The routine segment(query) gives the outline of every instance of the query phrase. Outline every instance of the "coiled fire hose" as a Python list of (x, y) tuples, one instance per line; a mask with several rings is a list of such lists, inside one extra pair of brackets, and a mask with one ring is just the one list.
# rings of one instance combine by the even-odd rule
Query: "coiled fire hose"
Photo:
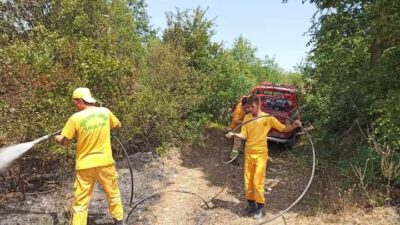
[[(304, 196), (308, 190), (311, 184), (314, 177), (316, 160), (314, 144), (307, 130), (302, 127), (301, 128), (302, 132), (306, 135), (309, 142), (311, 146), (312, 158), (312, 168), (309, 180), (306, 186), (303, 191), (295, 201), (285, 209), (279, 212), (278, 214), (271, 218), (263, 220), (262, 222), (258, 223), (258, 225), (261, 225), (269, 223), (282, 216), (298, 203)], [(271, 117), (271, 115), (261, 115), (263, 116), (256, 117), (250, 120), (243, 123), (237, 127), (231, 130), (230, 132), (233, 132), (239, 129), (243, 126), (258, 119), (266, 117)], [(219, 155), (220, 161), (224, 164), (228, 164), (236, 159), (237, 156), (232, 158), (228, 161), (223, 161), (221, 158), (221, 152), (220, 150)]]
[(267, 219), (266, 219), (260, 223), (257, 224), (260, 225), (266, 224), (273, 221), (278, 218), (282, 216), (298, 203), (304, 196), (307, 192), (313, 180), (315, 172), (315, 168), (316, 160), (314, 144), (311, 138), (311, 137), (307, 131), (307, 130), (302, 127), (302, 130), (307, 137), (308, 140), (311, 146), (312, 156), (312, 168), (309, 180), (306, 186), (303, 191), (295, 201), (285, 209), (284, 210), (279, 212), (278, 214), (271, 218)]
[[(130, 204), (131, 210), (128, 214), (127, 219), (126, 217), (126, 222), (128, 222), (131, 215), (137, 207), (140, 204), (156, 196), (158, 196), (164, 193), (168, 193), (173, 192), (181, 193), (193, 195), (197, 197), (203, 201), (204, 205), (206, 205), (208, 209), (210, 208), (207, 201), (199, 195), (195, 193), (181, 190), (169, 190), (157, 192), (142, 199), (136, 202), (132, 206), (133, 194), (133, 175), (132, 168), (129, 161), (128, 155), (125, 149), (120, 141), (113, 135), (113, 137), (119, 144), (123, 150), (126, 158), (129, 164), (131, 172), (131, 183), (132, 187)], [(314, 144), (307, 130), (301, 127), (301, 129), (307, 137), (308, 140), (311, 146), (312, 156), (312, 168), (310, 177), (308, 182), (302, 193), (300, 195), (293, 203), (273, 217), (268, 219), (265, 219), (257, 225), (261, 225), (266, 224), (273, 221), (282, 216), (298, 203), (304, 196), (307, 192), (311, 184), (314, 177), (316, 160)], [(264, 115), (252, 119), (243, 123), (239, 126), (230, 131), (232, 132), (240, 128), (248, 123), (252, 122), (261, 118), (272, 116), (270, 115)], [(235, 158), (234, 159), (224, 163), (225, 164), (232, 162)], [(221, 150), (219, 155), (221, 158)]]

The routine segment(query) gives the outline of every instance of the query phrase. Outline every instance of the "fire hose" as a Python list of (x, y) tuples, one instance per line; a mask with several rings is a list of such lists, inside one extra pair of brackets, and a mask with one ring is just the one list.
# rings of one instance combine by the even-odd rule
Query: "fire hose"
[[(314, 144), (307, 130), (302, 127), (301, 128), (301, 129), (306, 136), (311, 146), (312, 158), (312, 167), (311, 172), (308, 183), (307, 184), (303, 191), (295, 201), (285, 209), (281, 211), (276, 215), (272, 218), (266, 219), (257, 225), (261, 225), (269, 223), (282, 216), (298, 203), (304, 196), (308, 190), (311, 184), (314, 177), (316, 160)], [(233, 132), (239, 129), (243, 126), (258, 119), (266, 117), (270, 117), (272, 115), (265, 115), (257, 117), (243, 123), (237, 127), (231, 130), (230, 132)], [(224, 164), (228, 164), (236, 159), (237, 156), (232, 158), (228, 161), (223, 161), (221, 158), (221, 150), (219, 153), (219, 157), (222, 163)]]
[[(32, 141), (18, 144), (10, 146), (3, 148), (0, 149), (0, 170), (7, 165), (24, 153), (29, 150), (35, 145), (49, 139), (55, 135), (61, 132), (61, 130), (56, 130), (58, 131), (43, 136)], [(134, 189), (134, 183), (133, 170), (129, 157), (128, 153), (126, 149), (120, 140), (113, 134), (112, 133), (112, 138), (116, 141), (121, 148), (122, 150), (123, 156), (126, 160), (128, 164), (130, 172), (131, 180), (131, 186), (130, 201), (129, 205), (131, 208), (133, 203)], [(12, 156), (4, 155), (2, 154), (6, 154), (9, 153), (13, 153), (13, 155)]]
[(171, 192), (187, 194), (195, 196), (202, 200), (205, 206), (207, 206), (207, 209), (211, 208), (209, 205), (209, 201), (207, 201), (199, 195), (195, 193), (189, 191), (181, 190), (169, 190), (157, 192), (150, 195), (138, 201), (136, 201), (133, 205), (134, 189), (134, 183), (133, 168), (130, 162), (128, 153), (126, 149), (120, 140), (113, 134), (112, 133), (112, 138), (118, 143), (122, 150), (124, 158), (125, 158), (128, 164), (130, 172), (131, 180), (131, 190), (130, 201), (129, 205), (131, 209), (126, 219), (126, 222), (128, 222), (131, 215), (138, 206), (142, 203), (152, 198), (160, 195), (166, 193), (171, 193)]
[(266, 224), (282, 216), (298, 203), (304, 196), (308, 190), (313, 180), (315, 172), (315, 168), (316, 160), (314, 144), (309, 134), (306, 129), (302, 128), (301, 128), (305, 135), (306, 135), (309, 142), (311, 146), (312, 156), (312, 168), (309, 180), (306, 186), (303, 191), (295, 201), (285, 209), (282, 211), (281, 211), (275, 216), (269, 219), (267, 219), (258, 224), (259, 225)]
[[(302, 127), (301, 129), (307, 137), (309, 142), (311, 146), (312, 156), (312, 168), (310, 177), (308, 182), (302, 193), (300, 195), (294, 202), (285, 209), (284, 210), (279, 212), (278, 214), (271, 218), (263, 220), (262, 222), (261, 222), (257, 224), (260, 225), (266, 224), (273, 221), (282, 216), (298, 203), (304, 196), (308, 190), (311, 184), (314, 177), (315, 169), (315, 163), (316, 159), (315, 154), (315, 150), (313, 142), (307, 130)], [(209, 210), (209, 202), (211, 201), (207, 201), (197, 194), (192, 192), (185, 191), (179, 190), (169, 190), (165, 191), (157, 192), (146, 197), (136, 202), (132, 205), (131, 206), (131, 210), (128, 214), (127, 219), (126, 217), (126, 221), (127, 223), (129, 219), (134, 210), (136, 209), (138, 205), (154, 197), (164, 193), (176, 192), (181, 193), (193, 195), (201, 199), (207, 207)], [(268, 117), (271, 115), (263, 115), (247, 121), (234, 129), (231, 132), (236, 130), (245, 125), (246, 124), (264, 117)], [(232, 159), (230, 162), (233, 161)], [(226, 164), (228, 163), (223, 163)]]
[(130, 161), (128, 153), (126, 149), (120, 140), (113, 134), (112, 133), (112, 138), (118, 143), (122, 150), (124, 158), (125, 158), (128, 164), (130, 172), (131, 180), (131, 190), (130, 201), (129, 206), (132, 207), (134, 194), (134, 183), (133, 168)]
[(304, 196), (307, 192), (313, 180), (315, 172), (315, 168), (316, 160), (314, 144), (311, 138), (311, 137), (307, 131), (307, 130), (302, 127), (302, 130), (307, 137), (308, 140), (311, 146), (312, 158), (312, 167), (311, 172), (308, 183), (307, 184), (303, 191), (295, 201), (285, 209), (279, 212), (278, 214), (271, 218), (265, 220), (257, 224), (260, 225), (266, 224), (275, 220), (276, 219), (281, 217), (282, 216), (297, 204)]
[[(129, 205), (131, 208), (133, 203), (134, 189), (134, 183), (133, 168), (129, 159), (129, 157), (128, 153), (126, 149), (120, 140), (113, 134), (112, 133), (112, 138), (116, 141), (121, 148), (122, 150), (123, 155), (126, 160), (129, 167), (131, 179), (131, 188), (130, 201)], [(57, 134), (61, 132), (61, 130), (59, 130), (57, 131), (52, 133), (44, 136), (33, 141), (31, 142), (34, 144), (47, 140)]]
[[(164, 193), (175, 192), (193, 195), (201, 199), (207, 207), (209, 209), (208, 201), (207, 201), (199, 195), (195, 193), (187, 191), (181, 190), (170, 190), (158, 192), (144, 198), (138, 201), (133, 204), (134, 188), (134, 184), (133, 169), (129, 157), (128, 153), (126, 149), (120, 140), (113, 134), (112, 137), (118, 144), (122, 148), (123, 155), (127, 162), (129, 167), (131, 179), (131, 190), (130, 201), (129, 205), (131, 209), (126, 219), (127, 223), (130, 216), (140, 203), (141, 204), (147, 200)], [(305, 128), (301, 128), (305, 135), (306, 135), (309, 142), (311, 146), (312, 156), (312, 168), (310, 177), (308, 182), (302, 193), (300, 195), (293, 203), (273, 217), (265, 220), (257, 224), (259, 225), (266, 224), (282, 216), (298, 203), (304, 196), (308, 190), (311, 184), (314, 177), (315, 169), (315, 150), (313, 142), (309, 134)], [(32, 146), (48, 139), (61, 131), (59, 130), (55, 132), (47, 135), (46, 135), (31, 142)], [(232, 132), (236, 130), (249, 123), (264, 117), (268, 117), (271, 115), (264, 115), (252, 119), (243, 123), (231, 131)], [(231, 163), (235, 158), (227, 162), (223, 164)], [(219, 155), (221, 160), (221, 152)]]
[(35, 144), (37, 144), (38, 143), (49, 139), (55, 135), (61, 132), (61, 128), (60, 130), (58, 130), (54, 132), (39, 138), (33, 141), (31, 141)]

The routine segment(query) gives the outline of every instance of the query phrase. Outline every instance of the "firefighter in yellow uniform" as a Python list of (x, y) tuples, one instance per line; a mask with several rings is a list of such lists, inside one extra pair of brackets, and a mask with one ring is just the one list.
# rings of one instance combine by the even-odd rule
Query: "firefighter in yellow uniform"
[[(247, 98), (246, 96), (241, 99), (241, 101), (235, 106), (234, 110), (230, 126), (231, 129), (234, 129), (241, 124), (242, 124), (244, 116), (245, 116), (247, 112), (245, 111), (244, 106), (246, 104)], [(231, 159), (236, 157), (238, 155), (243, 142), (243, 140), (237, 137), (234, 137), (234, 141), (230, 157)], [(240, 134), (240, 130), (236, 132)]]
[(117, 172), (114, 164), (115, 162), (112, 156), (111, 144), (110, 129), (121, 127), (121, 123), (108, 108), (100, 107), (95, 107), (96, 100), (92, 97), (89, 88), (77, 88), (73, 93), (73, 102), (78, 111), (69, 118), (60, 135), (55, 136), (55, 141), (60, 144), (64, 145), (68, 145), (72, 139), (77, 138), (76, 163), (76, 176), (74, 186), (73, 214), (72, 225), (87, 225), (88, 209), (91, 197), (96, 181), (100, 183), (107, 197), (109, 211), (113, 218), (116, 224), (123, 224), (123, 209), (120, 192), (117, 180)]
[[(246, 140), (245, 150), (244, 179), (246, 198), (248, 202), (248, 205), (245, 210), (245, 216), (252, 216), (256, 219), (260, 219), (264, 214), (264, 205), (265, 201), (264, 190), (264, 186), (266, 174), (266, 169), (268, 157), (267, 136), (272, 127), (281, 132), (289, 132), (301, 126), (301, 122), (297, 120), (291, 125), (284, 125), (271, 115), (267, 117), (263, 117), (248, 123), (242, 127), (240, 134), (230, 132), (227, 134), (227, 138), (236, 137)], [(261, 111), (260, 98), (256, 95), (251, 95), (247, 100), (245, 108), (252, 112), (245, 116), (243, 121), (244, 123), (257, 117), (268, 115), (268, 114)]]

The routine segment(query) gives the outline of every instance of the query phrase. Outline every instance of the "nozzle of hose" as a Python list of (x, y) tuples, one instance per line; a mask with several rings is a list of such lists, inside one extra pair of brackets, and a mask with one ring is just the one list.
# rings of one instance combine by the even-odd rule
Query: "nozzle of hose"
[(36, 144), (44, 141), (47, 140), (57, 134), (61, 132), (61, 128), (60, 130), (57, 130), (57, 131), (41, 137), (33, 141), (34, 144)]

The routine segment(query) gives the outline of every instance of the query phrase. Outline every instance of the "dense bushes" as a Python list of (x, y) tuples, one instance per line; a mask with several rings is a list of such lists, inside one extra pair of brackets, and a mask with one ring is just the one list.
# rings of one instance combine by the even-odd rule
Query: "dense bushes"
[[(0, 145), (30, 140), (60, 128), (74, 111), (70, 97), (73, 90), (80, 85), (89, 87), (101, 105), (108, 107), (121, 119), (124, 125), (118, 134), (138, 150), (164, 150), (166, 146), (179, 144), (183, 141), (198, 143), (203, 126), (210, 120), (226, 124), (229, 119), (229, 107), (255, 85), (264, 80), (287, 83), (301, 83), (306, 93), (303, 97), (302, 106), (303, 119), (316, 127), (314, 137), (320, 147), (319, 158), (320, 168), (324, 174), (331, 172), (345, 180), (344, 186), (350, 188), (357, 184), (372, 205), (388, 201), (390, 192), (400, 181), (400, 143), (398, 137), (400, 130), (400, 82), (399, 78), (400, 38), (400, 4), (394, 1), (334, 1), (312, 0), (321, 12), (310, 29), (312, 50), (303, 68), (303, 74), (284, 72), (269, 56), (262, 59), (256, 57), (256, 49), (245, 37), (239, 36), (231, 47), (212, 41), (215, 26), (212, 20), (207, 19), (205, 9), (187, 10), (167, 13), (167, 27), (158, 38), (150, 25), (143, 0), (85, 1), (41, 0), (37, 1), (0, 1), (0, 35)], [(73, 146), (67, 150), (48, 143), (34, 153), (42, 157), (45, 163), (49, 156), (55, 158), (73, 153)], [(370, 195), (371, 191), (385, 194)]]
[[(304, 99), (308, 102), (304, 108), (304, 114), (308, 120), (313, 121), (318, 131), (316, 136), (323, 151), (320, 155), (322, 162), (330, 163), (331, 167), (337, 167), (349, 182), (358, 184), (364, 193), (373, 192), (384, 193), (385, 196), (365, 194), (371, 204), (390, 202), (391, 189), (400, 184), (400, 148), (398, 136), (400, 129), (399, 111), (400, 107), (399, 98), (400, 78), (398, 72), (400, 68), (398, 61), (400, 57), (400, 13), (400, 2), (387, 0), (375, 1), (332, 1), (316, 0), (311, 2), (315, 3), (321, 14), (315, 18), (314, 24), (310, 31), (312, 38), (310, 43), (313, 47), (304, 70), (307, 82), (308, 96)], [(357, 171), (363, 171), (365, 176), (360, 175)]]
[(140, 136), (142, 140), (156, 147), (162, 144), (171, 143), (178, 144), (178, 140), (185, 139), (198, 138), (204, 124), (204, 121), (198, 125), (194, 126), (198, 120), (197, 116), (200, 105), (204, 102), (208, 89), (204, 75), (192, 69), (188, 65), (188, 61), (186, 56), (182, 49), (172, 47), (159, 41), (155, 40), (149, 44), (149, 53), (147, 63), (138, 77), (137, 84), (137, 91), (132, 100), (131, 107), (131, 111), (123, 114), (132, 126), (130, 131), (133, 135)]
[[(124, 125), (119, 134), (127, 140), (140, 143), (139, 149), (153, 149), (170, 143), (178, 145), (181, 140), (198, 141), (203, 126), (210, 120), (225, 122), (229, 119), (228, 108), (259, 81), (269, 79), (276, 81), (285, 74), (271, 59), (261, 60), (254, 55), (256, 50), (244, 37), (239, 37), (231, 49), (211, 41), (214, 30), (214, 21), (206, 19), (206, 11), (199, 9), (170, 12), (167, 17), (168, 27), (163, 31), (162, 38), (157, 38), (148, 21), (144, 1), (83, 1), (43, 0), (28, 3), (7, 1), (1, 3), (2, 14), (0, 62), (0, 93), (1, 117), (0, 121), (3, 125), (0, 129), (2, 144), (29, 140), (49, 132), (60, 128), (74, 111), (70, 97), (73, 90), (79, 86), (86, 86), (90, 88), (100, 104), (110, 108), (120, 117)], [(47, 151), (55, 156), (66, 151), (49, 144), (51, 151)]]
[[(124, 1), (115, 1), (111, 3), (106, 1), (40, 1), (36, 3), (3, 2), (2, 7), (9, 14), (8, 29), (14, 28), (15, 32), (7, 31), (3, 36), (0, 57), (1, 75), (1, 116), (3, 142), (14, 142), (28, 140), (53, 130), (59, 129), (73, 111), (70, 97), (73, 89), (79, 86), (89, 86), (101, 103), (117, 111), (117, 103), (121, 105), (128, 105), (134, 91), (131, 87), (135, 80), (134, 72), (143, 60), (144, 49), (135, 32), (135, 25), (131, 12)], [(19, 14), (21, 10), (42, 13), (32, 15), (39, 15), (32, 19), (29, 15)], [(21, 27), (14, 21), (29, 21)]]

